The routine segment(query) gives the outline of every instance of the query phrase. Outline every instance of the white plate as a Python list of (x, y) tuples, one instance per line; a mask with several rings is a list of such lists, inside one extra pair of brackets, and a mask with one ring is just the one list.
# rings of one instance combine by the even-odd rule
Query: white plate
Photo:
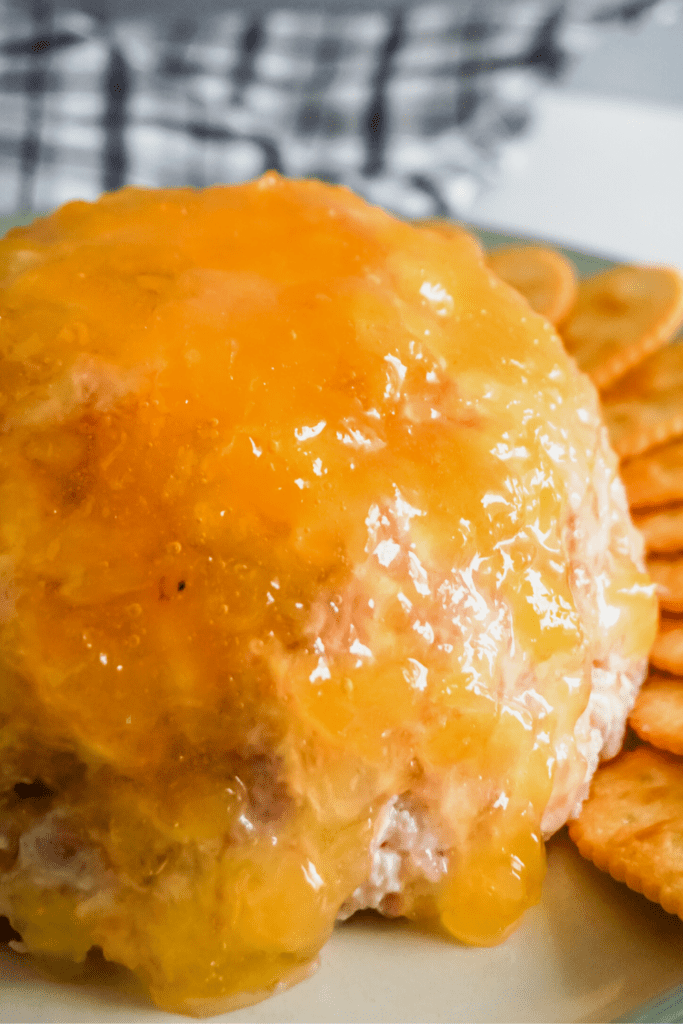
[[(422, 931), (405, 921), (387, 921), (365, 913), (338, 927), (322, 953), (322, 966), (311, 979), (272, 999), (213, 1020), (251, 1022), (444, 1022), (603, 1022), (616, 1020), (683, 1021), (683, 923), (584, 862), (563, 831), (548, 844), (549, 867), (541, 904), (527, 912), (518, 931), (502, 946), (486, 949), (465, 947)], [(187, 1018), (162, 1013), (123, 988), (50, 982), (36, 972), (29, 958), (0, 946), (0, 1022), (162, 1022)], [(605, 260), (572, 254), (584, 274), (609, 266)], [(487, 245), (508, 240), (492, 233), (481, 232)], [(0, 220), (0, 233), (11, 225)]]
[[(338, 927), (322, 953), (322, 966), (312, 978), (281, 995), (215, 1020), (250, 1022), (473, 1022), (604, 1022), (637, 1012), (628, 1019), (676, 1020), (675, 1015), (638, 1017), (637, 1007), (683, 981), (683, 924), (583, 861), (563, 832), (549, 844), (549, 868), (541, 904), (527, 912), (518, 931), (503, 945), (492, 948), (470, 948), (420, 931), (407, 922), (383, 920), (367, 913)], [(84, 987), (45, 980), (32, 968), (30, 959), (6, 949), (0, 955), (0, 1019), (4, 1022), (139, 1022), (187, 1020), (158, 1011), (134, 997), (107, 987)]]

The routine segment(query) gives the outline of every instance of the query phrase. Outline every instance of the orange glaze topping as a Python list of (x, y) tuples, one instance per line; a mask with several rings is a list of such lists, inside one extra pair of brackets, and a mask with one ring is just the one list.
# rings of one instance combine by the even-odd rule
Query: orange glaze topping
[[(341, 189), (267, 176), (245, 186), (159, 192), (128, 189), (92, 204), (74, 203), (8, 236), (0, 246), (1, 707), (6, 832), (0, 903), (32, 951), (81, 959), (92, 944), (139, 973), (160, 1006), (201, 1014), (298, 976), (326, 940), (341, 905), (368, 876), (370, 845), (381, 809), (394, 795), (410, 793), (437, 823), (440, 872), (435, 881), (407, 880), (401, 910), (412, 916), (438, 918), (452, 934), (470, 943), (498, 942), (538, 897), (544, 866), (541, 820), (550, 798), (586, 770), (573, 730), (588, 701), (591, 668), (616, 650), (625, 661), (646, 656), (654, 631), (654, 598), (634, 558), (629, 523), (612, 502), (614, 461), (603, 459), (595, 393), (564, 353), (553, 329), (486, 269), (474, 240), (457, 230), (446, 236), (399, 222)], [(50, 881), (29, 850), (39, 827), (56, 830), (78, 860), (77, 880)], [(581, 517), (589, 503), (606, 536), (591, 564)], [(22, 802), (11, 787), (36, 778), (47, 792)], [(593, 475), (605, 480), (603, 505), (593, 493)]]

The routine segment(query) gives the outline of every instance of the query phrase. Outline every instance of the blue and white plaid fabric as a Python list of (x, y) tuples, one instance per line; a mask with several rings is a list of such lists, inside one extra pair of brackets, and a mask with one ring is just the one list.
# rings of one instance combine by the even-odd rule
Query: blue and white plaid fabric
[(0, 0), (0, 213), (48, 209), (73, 198), (94, 199), (100, 192), (131, 183), (149, 186), (202, 185), (248, 179), (271, 167), (292, 176), (314, 176), (345, 183), (371, 199), (405, 216), (462, 213), (481, 188), (496, 177), (508, 143), (524, 134), (539, 84), (562, 74), (575, 26), (596, 30), (602, 22), (640, 18), (664, 0), (463, 0), (362, 10), (319, 7), (250, 9), (249, 3), (197, 18), (99, 18), (51, 6), (48, 0), (32, 4)]

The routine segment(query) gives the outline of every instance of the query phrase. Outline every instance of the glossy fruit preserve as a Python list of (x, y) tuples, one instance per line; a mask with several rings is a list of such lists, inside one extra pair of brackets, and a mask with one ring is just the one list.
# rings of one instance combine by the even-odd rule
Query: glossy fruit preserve
[(656, 609), (591, 386), (566, 355), (553, 329), (486, 268), (475, 240), (456, 228), (445, 234), (401, 223), (341, 188), (268, 176), (250, 184), (197, 191), (124, 190), (91, 204), (76, 201), (0, 242), (0, 905), (30, 952), (79, 961), (93, 946), (134, 971), (163, 1008), (200, 1015), (249, 1001), (305, 975), (337, 919), (364, 905), (433, 921), (467, 943), (500, 941), (538, 897), (544, 870), (543, 834), (559, 828), (581, 798), (598, 757), (620, 731), (654, 634)]

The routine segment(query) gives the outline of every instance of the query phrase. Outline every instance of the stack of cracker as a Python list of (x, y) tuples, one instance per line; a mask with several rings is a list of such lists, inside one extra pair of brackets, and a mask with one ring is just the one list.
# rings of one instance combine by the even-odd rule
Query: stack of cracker
[(583, 855), (618, 879), (683, 918), (683, 339), (673, 338), (683, 322), (683, 278), (669, 268), (618, 267), (575, 285), (572, 268), (559, 255), (537, 247), (515, 247), (488, 254), (491, 268), (525, 295), (532, 306), (556, 323), (568, 349), (599, 388), (612, 445), (621, 459), (621, 470), (634, 520), (644, 536), (649, 572), (657, 587), (661, 612), (659, 632), (651, 654), (650, 673), (630, 715), (630, 724), (642, 743), (599, 768), (579, 818), (570, 824), (569, 833)]

